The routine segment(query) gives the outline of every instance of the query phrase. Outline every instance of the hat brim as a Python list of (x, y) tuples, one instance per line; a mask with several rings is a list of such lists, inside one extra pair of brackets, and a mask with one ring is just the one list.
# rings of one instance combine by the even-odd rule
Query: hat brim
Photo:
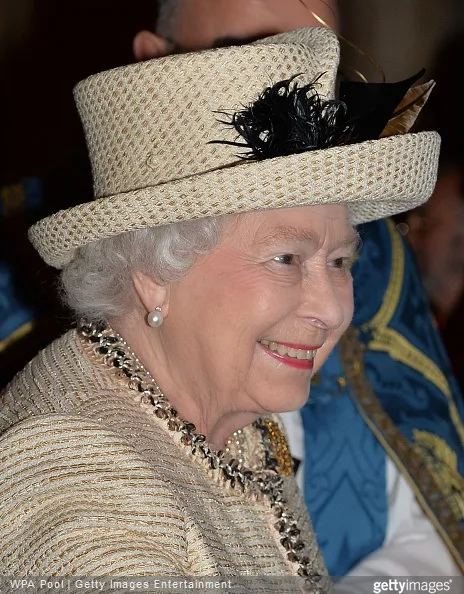
[(371, 141), (260, 161), (238, 161), (230, 167), (207, 172), (153, 187), (148, 187), (97, 199), (59, 212), (36, 223), (29, 231), (29, 238), (46, 263), (57, 268), (63, 268), (72, 261), (76, 249), (95, 241), (129, 231), (207, 217), (261, 210), (338, 203), (348, 203), (351, 221), (355, 225), (413, 209), (423, 203), (430, 197), (436, 183), (440, 138), (436, 132), (421, 132), (416, 134), (397, 135)]

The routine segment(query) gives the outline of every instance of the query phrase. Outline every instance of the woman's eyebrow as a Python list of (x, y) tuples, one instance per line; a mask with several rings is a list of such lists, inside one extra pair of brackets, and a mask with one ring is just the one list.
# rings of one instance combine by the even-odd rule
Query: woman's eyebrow
[(268, 233), (265, 234), (260, 237), (256, 238), (254, 243), (257, 247), (270, 244), (283, 240), (287, 240), (299, 242), (299, 243), (308, 242), (315, 244), (319, 244), (321, 240), (319, 236), (316, 232), (296, 228), (288, 226), (278, 226)]
[[(309, 242), (319, 247), (323, 242), (321, 238), (316, 232), (288, 226), (279, 226), (270, 232), (256, 239), (254, 243), (258, 247), (271, 244), (283, 240), (288, 240), (300, 243)], [(359, 248), (361, 241), (359, 233), (353, 230), (339, 240), (334, 241), (334, 247), (337, 249), (341, 247), (352, 247), (354, 252)]]
[(359, 233), (353, 230), (352, 232), (340, 241), (336, 241), (337, 247), (352, 247), (355, 252), (360, 248), (362, 241)]

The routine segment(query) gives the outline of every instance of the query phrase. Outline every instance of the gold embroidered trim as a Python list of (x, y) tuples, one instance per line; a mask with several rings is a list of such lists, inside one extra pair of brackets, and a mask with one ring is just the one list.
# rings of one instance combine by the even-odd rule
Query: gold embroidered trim
[(447, 442), (438, 436), (424, 430), (413, 429), (414, 447), (415, 451), (421, 456), (434, 475), (445, 498), (449, 503), (455, 517), (459, 521), (464, 520), (464, 479), (458, 474), (457, 459), (457, 455), (450, 447)]
[(0, 342), (0, 353), (4, 352), (8, 348), (13, 344), (20, 340), (34, 330), (36, 323), (34, 320), (26, 323), (21, 326), (7, 337)]
[(451, 421), (456, 429), (463, 445), (464, 443), (464, 426), (461, 421), (458, 410), (454, 401), (449, 384), (446, 377), (437, 365), (423, 353), (408, 341), (397, 331), (390, 328), (382, 328), (375, 331), (373, 335), (373, 340), (368, 343), (368, 349), (375, 351), (387, 352), (391, 358), (404, 364), (417, 371), (438, 388), (447, 397)]
[(372, 350), (388, 352), (392, 358), (401, 362), (414, 369), (423, 375), (448, 397), (451, 395), (450, 388), (446, 377), (437, 365), (422, 352), (397, 331), (391, 328), (383, 328), (374, 333), (374, 339), (369, 342), (369, 349)]
[(464, 446), (464, 425), (461, 420), (448, 382), (446, 377), (435, 363), (400, 334), (388, 326), (398, 305), (404, 278), (405, 260), (404, 249), (401, 238), (392, 220), (387, 219), (386, 223), (390, 237), (392, 249), (392, 262), (389, 283), (381, 307), (375, 316), (369, 321), (362, 325), (362, 331), (372, 331), (372, 339), (367, 346), (368, 350), (387, 352), (391, 358), (400, 362), (419, 372), (438, 388), (447, 397), (451, 420)]
[(340, 351), (345, 373), (353, 390), (354, 402), (363, 418), (395, 464), (408, 481), (420, 505), (435, 527), (455, 560), (462, 573), (464, 573), (464, 531), (460, 523), (454, 516), (449, 502), (445, 499), (432, 470), (423, 458), (417, 452), (414, 447), (401, 433), (387, 414), (383, 409), (365, 375), (363, 360), (363, 351), (362, 346), (358, 339), (354, 328), (350, 328), (340, 340)]

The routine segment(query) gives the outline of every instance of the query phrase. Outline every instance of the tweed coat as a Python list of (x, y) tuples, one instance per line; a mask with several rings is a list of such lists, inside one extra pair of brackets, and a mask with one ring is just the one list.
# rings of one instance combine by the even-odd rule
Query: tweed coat
[[(71, 330), (42, 351), (14, 379), (2, 394), (0, 414), (0, 575), (234, 576), (260, 576), (263, 591), (286, 591), (281, 584), (263, 576), (295, 576), (299, 566), (287, 560), (269, 503), (230, 487), (216, 470), (207, 468), (153, 412), (150, 404), (143, 404), (139, 394), (130, 389), (127, 378), (106, 364), (77, 330)], [(285, 478), (284, 495), (298, 523), (314, 573), (325, 576), (326, 572), (307, 513), (294, 479)], [(259, 471), (263, 466), (264, 445), (256, 429), (251, 426), (244, 430), (244, 456), (248, 468)], [(304, 580), (298, 577), (288, 591)]]

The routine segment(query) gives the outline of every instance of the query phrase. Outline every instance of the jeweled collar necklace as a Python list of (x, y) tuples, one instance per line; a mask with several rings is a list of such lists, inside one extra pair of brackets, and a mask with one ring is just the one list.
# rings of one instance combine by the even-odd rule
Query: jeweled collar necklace
[(154, 414), (165, 423), (169, 431), (181, 434), (181, 443), (202, 460), (212, 469), (219, 469), (225, 482), (232, 488), (268, 501), (276, 519), (275, 527), (279, 533), (279, 541), (286, 551), (286, 557), (291, 563), (298, 564), (297, 574), (305, 579), (307, 587), (315, 594), (326, 592), (321, 575), (316, 575), (312, 572), (310, 559), (301, 553), (306, 547), (300, 536), (300, 531), (292, 515), (286, 508), (286, 503), (283, 497), (283, 481), (282, 474), (288, 475), (288, 462), (284, 453), (276, 457), (275, 450), (281, 448), (285, 451), (286, 443), (283, 448), (280, 437), (275, 438), (273, 422), (268, 419), (258, 419), (252, 424), (261, 433), (266, 453), (263, 471), (252, 471), (236, 459), (232, 458), (222, 451), (215, 451), (207, 444), (205, 436), (197, 432), (194, 424), (182, 420), (175, 409), (171, 406), (154, 379), (136, 356), (123, 338), (108, 327), (103, 327), (93, 323), (81, 322), (78, 329), (83, 338), (94, 344), (94, 352), (102, 357), (106, 364), (119, 370), (127, 379), (129, 388), (140, 392), (140, 403), (154, 407)]

